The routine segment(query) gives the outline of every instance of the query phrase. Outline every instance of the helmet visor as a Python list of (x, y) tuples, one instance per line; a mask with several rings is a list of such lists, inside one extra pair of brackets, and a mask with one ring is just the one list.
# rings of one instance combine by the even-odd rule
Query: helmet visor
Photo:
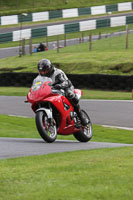
[(39, 70), (40, 74), (43, 75), (47, 75), (49, 72), (50, 71), (48, 67), (46, 70)]

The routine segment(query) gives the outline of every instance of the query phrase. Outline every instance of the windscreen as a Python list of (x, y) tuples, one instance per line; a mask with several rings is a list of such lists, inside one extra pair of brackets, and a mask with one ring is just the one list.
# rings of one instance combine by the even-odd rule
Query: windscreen
[(34, 79), (32, 86), (32, 90), (35, 91), (37, 91), (42, 85), (44, 83), (48, 81), (52, 82), (52, 79), (47, 77), (39, 76), (38, 77)]

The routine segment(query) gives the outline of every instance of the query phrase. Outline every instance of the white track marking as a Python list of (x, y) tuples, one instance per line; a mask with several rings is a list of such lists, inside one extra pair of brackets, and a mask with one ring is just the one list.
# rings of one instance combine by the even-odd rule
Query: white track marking
[(105, 125), (101, 125), (101, 126), (109, 128), (120, 129), (127, 130), (131, 130), (132, 132), (133, 128), (123, 127), (115, 126)]

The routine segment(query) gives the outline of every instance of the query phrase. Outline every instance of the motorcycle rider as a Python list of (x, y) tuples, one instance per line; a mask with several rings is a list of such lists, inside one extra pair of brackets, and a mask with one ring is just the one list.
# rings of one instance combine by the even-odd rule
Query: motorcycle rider
[(88, 120), (84, 118), (84, 117), (81, 111), (80, 110), (79, 100), (77, 96), (74, 92), (74, 87), (71, 82), (67, 77), (65, 73), (61, 70), (56, 68), (51, 64), (50, 60), (46, 59), (41, 59), (38, 63), (38, 68), (39, 74), (36, 79), (39, 79), (39, 76), (44, 76), (48, 77), (52, 79), (52, 86), (56, 89), (63, 89), (65, 91), (65, 95), (67, 99), (71, 102), (74, 107), (74, 109), (80, 119), (83, 126), (86, 126), (88, 124)]
[(45, 51), (46, 46), (42, 43), (40, 42), (39, 46), (37, 48), (37, 52)]

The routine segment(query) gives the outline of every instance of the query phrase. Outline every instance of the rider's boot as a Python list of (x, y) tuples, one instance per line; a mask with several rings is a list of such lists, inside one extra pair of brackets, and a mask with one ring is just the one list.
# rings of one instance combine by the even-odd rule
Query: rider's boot
[(89, 123), (89, 120), (86, 118), (84, 116), (81, 110), (80, 109), (79, 103), (78, 105), (77, 103), (74, 107), (75, 110), (78, 116), (81, 121), (81, 123), (84, 127), (85, 126)]
[(85, 126), (89, 123), (88, 119), (84, 117), (83, 113), (81, 111), (79, 103), (79, 100), (76, 94), (72, 93), (71, 94), (71, 99), (69, 95), (69, 98), (71, 102), (74, 107), (74, 109), (78, 116), (81, 121), (82, 125)]
[(85, 126), (89, 123), (88, 119), (84, 117), (84, 116), (80, 109), (79, 100), (78, 96), (75, 94), (74, 93), (72, 90), (68, 90), (67, 93), (67, 97), (70, 101), (74, 107), (74, 109), (78, 116), (81, 121), (82, 125)]

